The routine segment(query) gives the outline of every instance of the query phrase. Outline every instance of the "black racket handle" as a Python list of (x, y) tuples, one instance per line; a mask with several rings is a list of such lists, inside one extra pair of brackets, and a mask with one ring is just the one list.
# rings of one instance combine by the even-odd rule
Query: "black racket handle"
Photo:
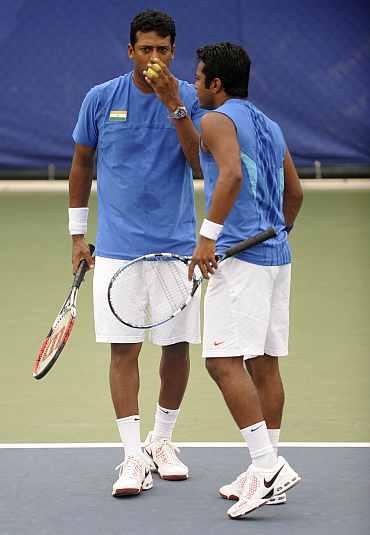
[(223, 259), (233, 256), (253, 246), (263, 242), (267, 240), (276, 236), (277, 234), (274, 228), (271, 227), (266, 230), (233, 246), (226, 250), (222, 258)]
[[(74, 287), (79, 288), (84, 279), (86, 273), (88, 269), (88, 264), (87, 262), (84, 258), (80, 263), (78, 267), (77, 271), (75, 275), (72, 287)], [(95, 246), (93, 244), (89, 244), (90, 253), (92, 256), (95, 250)]]

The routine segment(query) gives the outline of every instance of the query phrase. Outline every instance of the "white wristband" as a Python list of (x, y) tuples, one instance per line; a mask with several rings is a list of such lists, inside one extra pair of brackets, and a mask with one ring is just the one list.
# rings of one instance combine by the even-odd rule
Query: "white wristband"
[(209, 239), (214, 240), (216, 241), (221, 232), (222, 232), (223, 226), (214, 222), (204, 219), (201, 226), (200, 231), (200, 235)]
[(69, 208), (69, 231), (70, 235), (86, 234), (87, 230), (88, 212), (89, 211), (88, 207), (82, 207), (80, 208)]

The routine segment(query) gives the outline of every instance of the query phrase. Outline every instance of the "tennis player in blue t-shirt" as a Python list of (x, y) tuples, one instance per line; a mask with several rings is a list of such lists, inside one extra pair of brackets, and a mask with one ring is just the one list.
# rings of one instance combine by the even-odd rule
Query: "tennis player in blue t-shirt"
[[(299, 482), (300, 477), (277, 452), (284, 400), (284, 392), (279, 370), (278, 358), (288, 354), (288, 343), (291, 252), (287, 237), (301, 206), (302, 192), (297, 174), (279, 126), (260, 111), (247, 100), (250, 66), (248, 55), (241, 47), (226, 42), (198, 49), (199, 62), (196, 74), (196, 85), (201, 106), (212, 111), (201, 119), (201, 163), (205, 184), (207, 215), (201, 227), (199, 241), (189, 269), (190, 278), (197, 264), (207, 278), (212, 273), (205, 298), (205, 310), (203, 351), (208, 371), (221, 390), (226, 403), (248, 446), (252, 461), (251, 466), (232, 483), (221, 487), (220, 494), (225, 498), (239, 500), (227, 511), (230, 518), (238, 518), (267, 503), (273, 504), (286, 502), (285, 492)], [(215, 254), (223, 251), (238, 242), (265, 230), (273, 226), (277, 233), (275, 237), (217, 265)]]
[[(189, 369), (189, 343), (200, 343), (199, 312), (199, 299), (179, 317), (150, 333), (150, 341), (163, 347), (160, 368), (161, 386), (153, 430), (147, 438), (141, 451), (138, 399), (139, 382), (138, 359), (145, 332), (124, 326), (111, 314), (107, 299), (107, 287), (112, 276), (125, 262), (145, 254), (166, 251), (190, 256), (195, 244), (195, 215), (192, 174), (200, 176), (198, 148), (199, 136), (194, 124), (198, 124), (202, 115), (194, 86), (173, 77), (169, 69), (175, 50), (175, 24), (167, 14), (146, 10), (132, 20), (128, 54), (133, 63), (133, 71), (91, 89), (83, 102), (73, 136), (76, 145), (70, 176), (70, 192), (69, 227), (73, 242), (73, 270), (84, 257), (92, 268), (93, 264), (84, 236), (87, 230), (88, 201), (91, 188), (95, 153), (97, 160), (98, 220), (93, 290), (96, 341), (111, 344), (110, 388), (119, 430), (125, 453), (124, 461), (119, 467), (119, 476), (113, 487), (113, 496), (136, 494), (153, 486), (150, 469), (157, 470), (163, 479), (179, 480), (188, 478), (188, 469), (177, 456), (171, 437), (188, 379)], [(143, 281), (138, 281), (138, 299), (147, 299), (148, 289)]]

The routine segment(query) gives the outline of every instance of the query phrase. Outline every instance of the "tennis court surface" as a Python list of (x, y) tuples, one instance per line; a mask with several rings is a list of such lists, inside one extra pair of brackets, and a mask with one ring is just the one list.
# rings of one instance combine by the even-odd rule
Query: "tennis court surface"
[[(205, 371), (199, 346), (192, 346), (190, 381), (173, 439), (188, 445), (182, 448), (182, 457), (191, 468), (191, 478), (185, 482), (164, 482), (155, 477), (155, 487), (138, 497), (115, 499), (110, 496), (115, 468), (122, 460), (122, 449), (109, 447), (67, 447), (71, 443), (109, 443), (118, 440), (108, 386), (109, 349), (94, 342), (91, 308), (91, 276), (87, 276), (80, 293), (78, 320), (69, 346), (48, 377), (38, 382), (33, 380), (31, 373), (36, 352), (71, 281), (70, 244), (66, 229), (66, 195), (62, 192), (3, 192), (0, 198), (0, 221), (7, 237), (2, 248), (3, 281), (2, 379), (0, 405), (5, 416), (0, 431), (0, 535), (193, 534), (339, 534), (361, 535), (369, 532), (370, 396), (369, 328), (370, 262), (370, 189), (342, 189), (306, 191), (302, 214), (291, 238), (294, 252), (290, 357), (282, 362), (287, 401), (281, 440), (304, 442), (310, 447), (282, 447), (281, 452), (303, 476), (302, 483), (290, 491), (287, 505), (264, 507), (240, 521), (231, 521), (225, 516), (230, 503), (217, 496), (217, 488), (233, 479), (247, 464), (247, 453), (241, 448), (211, 446), (220, 441), (234, 442), (241, 439), (219, 393)], [(159, 385), (158, 370), (159, 350), (146, 343), (140, 361), (141, 375), (140, 410), (143, 422), (142, 437), (150, 430)], [(24, 448), (29, 443), (63, 443), (63, 448)], [(321, 442), (351, 442), (353, 447), (312, 447)], [(92, 239), (96, 217), (96, 198), (93, 194), (91, 201)], [(198, 220), (202, 220), (202, 192), (197, 192)], [(188, 447), (190, 441), (202, 441), (206, 447)], [(14, 214), (23, 214), (22, 219), (13, 218)]]
[(287, 533), (303, 535), (366, 535), (370, 524), (369, 498), (370, 484), (369, 479), (370, 447), (282, 447), (281, 452), (302, 475), (302, 482), (288, 493), (288, 500), (285, 505), (265, 506), (240, 520), (229, 520), (224, 513), (232, 503), (217, 496), (217, 489), (236, 475), (245, 464), (247, 457), (246, 448), (182, 447), (182, 458), (191, 467), (191, 478), (184, 482), (162, 481), (154, 474), (154, 488), (137, 496), (116, 499), (110, 496), (113, 477), (112, 468), (121, 461), (121, 448), (64, 448), (58, 449), (1, 449), (0, 535), (123, 535), (127, 534), (172, 535), (224, 534), (283, 535)]

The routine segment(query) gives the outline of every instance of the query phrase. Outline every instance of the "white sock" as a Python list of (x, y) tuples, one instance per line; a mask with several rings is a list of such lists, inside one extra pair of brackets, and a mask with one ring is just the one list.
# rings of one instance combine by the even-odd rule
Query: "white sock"
[(280, 429), (268, 429), (269, 436), (276, 455), (278, 455), (278, 450), (280, 433)]
[(164, 439), (171, 440), (173, 431), (180, 409), (169, 409), (161, 407), (157, 402), (157, 406), (155, 416), (155, 422), (153, 432), (153, 436), (154, 440)]
[(142, 451), (141, 449), (140, 434), (140, 419), (139, 415), (134, 415), (129, 417), (121, 418), (116, 420), (119, 432), (124, 449), (125, 457), (126, 458), (131, 455), (136, 456), (140, 456)]
[(240, 430), (241, 433), (244, 439), (247, 443), (252, 460), (253, 465), (258, 468), (268, 470), (274, 467), (277, 462), (277, 456), (274, 451), (269, 435), (265, 421), (261, 421)]

